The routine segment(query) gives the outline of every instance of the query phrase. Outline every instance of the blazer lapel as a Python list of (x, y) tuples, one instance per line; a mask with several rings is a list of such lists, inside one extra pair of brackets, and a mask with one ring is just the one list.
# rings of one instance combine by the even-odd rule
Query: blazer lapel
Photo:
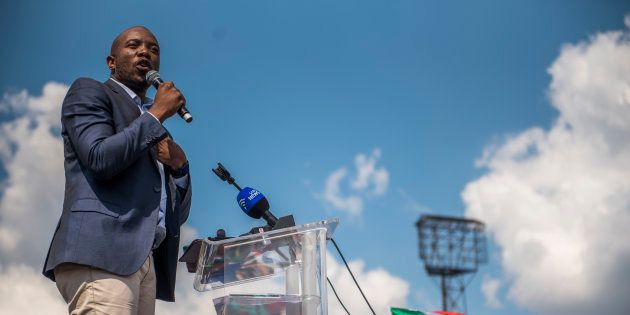
[[(117, 83), (110, 79), (108, 79), (104, 84), (108, 86), (112, 91), (120, 96), (125, 102), (125, 106), (123, 106), (125, 112), (135, 119), (141, 114), (140, 110), (137, 105), (132, 99), (126, 91)], [(124, 115), (127, 116), (129, 115)]]

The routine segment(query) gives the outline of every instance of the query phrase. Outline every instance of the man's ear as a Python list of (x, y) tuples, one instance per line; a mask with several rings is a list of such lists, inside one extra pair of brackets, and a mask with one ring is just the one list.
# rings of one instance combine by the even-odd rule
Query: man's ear
[(106, 58), (106, 62), (111, 73), (114, 73), (115, 71), (115, 57), (111, 55), (108, 55)]

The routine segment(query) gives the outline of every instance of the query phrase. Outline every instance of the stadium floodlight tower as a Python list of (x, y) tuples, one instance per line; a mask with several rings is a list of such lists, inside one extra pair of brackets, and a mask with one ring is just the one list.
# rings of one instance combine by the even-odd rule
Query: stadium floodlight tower
[(459, 311), (467, 313), (467, 308), (465, 294), (465, 288), (472, 279), (479, 266), (487, 262), (487, 257), (484, 224), (477, 220), (454, 217), (431, 215), (424, 215), (415, 223), (418, 229), (420, 257), (425, 265), (426, 272), (434, 279), (439, 278), (442, 298), (442, 307), (444, 311)]

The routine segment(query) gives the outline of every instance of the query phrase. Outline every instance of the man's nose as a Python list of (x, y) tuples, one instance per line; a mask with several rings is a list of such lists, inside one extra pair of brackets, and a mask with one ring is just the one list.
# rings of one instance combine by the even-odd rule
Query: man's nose
[(145, 45), (140, 45), (138, 49), (137, 54), (141, 56), (149, 56), (149, 47), (148, 47)]

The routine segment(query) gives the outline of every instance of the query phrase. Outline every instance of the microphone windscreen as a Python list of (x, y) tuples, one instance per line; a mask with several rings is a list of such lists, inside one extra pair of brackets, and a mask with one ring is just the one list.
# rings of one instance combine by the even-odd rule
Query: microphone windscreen
[(262, 215), (265, 211), (269, 209), (269, 204), (267, 200), (262, 193), (255, 189), (248, 187), (246, 187), (241, 190), (237, 196), (237, 201), (240, 207), (244, 213), (251, 217), (256, 219), (260, 219)]
[(160, 84), (161, 78), (159, 72), (155, 70), (151, 70), (147, 72), (145, 77), (147, 82), (150, 84), (154, 85), (155, 86)]

